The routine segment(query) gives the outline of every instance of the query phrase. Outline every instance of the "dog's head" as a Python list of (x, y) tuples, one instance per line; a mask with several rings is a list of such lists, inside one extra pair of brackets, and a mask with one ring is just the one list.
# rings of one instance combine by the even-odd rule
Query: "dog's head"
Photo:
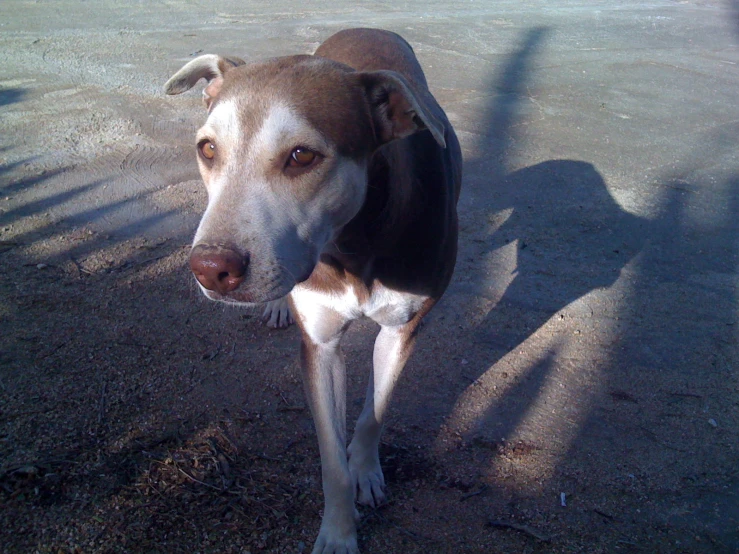
[(387, 72), (358, 73), (343, 65), (315, 56), (293, 56), (247, 65), (237, 59), (208, 55), (190, 61), (165, 84), (166, 94), (179, 94), (191, 88), (202, 78), (209, 82), (202, 94), (209, 114), (196, 139), (197, 159), (208, 194), (208, 205), (196, 233), (190, 258), (191, 268), (208, 298), (232, 302), (259, 303), (276, 299), (288, 294), (295, 284), (309, 278), (324, 248), (363, 206), (367, 184), (367, 166), (371, 155), (380, 145), (427, 128), (443, 147), (445, 131), (427, 107), (427, 91), (417, 92), (399, 73)]

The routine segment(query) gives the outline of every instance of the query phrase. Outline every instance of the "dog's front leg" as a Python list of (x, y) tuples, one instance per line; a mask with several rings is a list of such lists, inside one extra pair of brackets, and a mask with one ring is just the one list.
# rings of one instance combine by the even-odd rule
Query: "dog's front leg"
[(336, 328), (327, 328), (327, 318), (321, 321), (321, 332), (306, 332), (306, 328), (316, 328), (306, 323), (305, 318), (299, 317), (303, 334), (301, 353), (306, 394), (313, 416), (319, 443), (325, 508), (319, 535), (312, 554), (358, 554), (354, 501), (354, 490), (348, 467), (346, 449), (346, 419), (345, 366), (339, 343), (344, 329), (344, 322), (337, 322)]
[(421, 315), (406, 324), (398, 326), (382, 326), (375, 342), (373, 358), (373, 370), (369, 380), (364, 408), (358, 418), (353, 438), (348, 448), (350, 472), (359, 503), (373, 507), (381, 505), (385, 500), (385, 484), (379, 458), (379, 445), (386, 413), (396, 383), (413, 349), (416, 333), (421, 319)]

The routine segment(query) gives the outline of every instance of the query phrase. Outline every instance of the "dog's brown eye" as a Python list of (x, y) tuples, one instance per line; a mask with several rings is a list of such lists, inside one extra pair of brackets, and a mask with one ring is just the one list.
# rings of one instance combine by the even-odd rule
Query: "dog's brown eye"
[(313, 163), (316, 158), (316, 153), (306, 148), (298, 147), (292, 151), (290, 158), (287, 164), (292, 167), (306, 167)]
[(215, 157), (215, 145), (209, 141), (205, 141), (199, 145), (200, 152), (206, 159), (211, 160)]

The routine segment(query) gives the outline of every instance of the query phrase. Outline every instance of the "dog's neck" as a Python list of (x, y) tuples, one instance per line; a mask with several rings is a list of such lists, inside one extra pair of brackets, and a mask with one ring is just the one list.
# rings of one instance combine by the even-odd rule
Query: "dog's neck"
[(366, 265), (372, 258), (389, 254), (393, 251), (398, 239), (409, 225), (413, 224), (421, 207), (421, 198), (413, 171), (408, 144), (404, 141), (398, 141), (383, 146), (374, 153), (368, 165), (367, 178), (367, 191), (364, 203), (358, 214), (347, 224), (341, 230), (326, 252), (352, 271)]

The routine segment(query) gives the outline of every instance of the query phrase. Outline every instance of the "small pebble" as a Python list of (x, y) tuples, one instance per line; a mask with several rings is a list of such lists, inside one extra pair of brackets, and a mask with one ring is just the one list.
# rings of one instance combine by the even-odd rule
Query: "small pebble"
[(711, 426), (716, 427), (717, 427), (717, 423), (715, 419), (711, 418), (712, 419), (708, 419), (708, 422)]
[(36, 265), (37, 269), (42, 270), (47, 268), (48, 266), (49, 265), (44, 263), (40, 263)]

